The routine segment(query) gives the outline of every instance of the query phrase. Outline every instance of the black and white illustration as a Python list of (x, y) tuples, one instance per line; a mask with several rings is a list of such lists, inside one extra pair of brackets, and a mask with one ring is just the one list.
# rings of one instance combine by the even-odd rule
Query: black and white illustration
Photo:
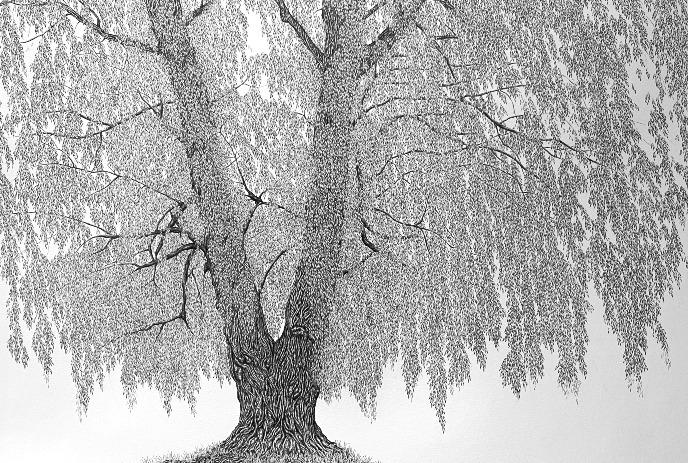
[[(686, 309), (688, 178), (688, 1), (671, 0), (0, 0), (0, 302), (4, 306), (0, 461), (324, 462), (498, 461), (681, 461), (688, 449), (680, 430), (688, 426), (688, 316)], [(158, 409), (185, 444), (150, 423), (128, 437), (114, 433), (86, 452), (82, 444), (41, 454), (41, 442), (72, 420), (83, 423), (62, 435), (74, 440), (89, 425), (104, 435), (129, 425), (99, 425), (89, 417), (102, 394), (125, 416), (143, 406)], [(215, 387), (231, 407), (209, 435), (196, 424), (206, 412), (196, 413), (207, 387)], [(145, 453), (126, 453), (134, 441), (160, 441), (170, 451)], [(337, 434), (350, 421), (325, 412), (340, 404), (365, 424)], [(67, 392), (33, 413), (55, 387)], [(491, 396), (505, 403), (490, 417)], [(393, 407), (377, 407), (395, 389)], [(363, 429), (373, 444), (356, 447)], [(462, 446), (473, 441), (483, 449), (469, 454)], [(45, 431), (39, 423), (64, 409)], [(410, 404), (431, 416), (421, 423)]]

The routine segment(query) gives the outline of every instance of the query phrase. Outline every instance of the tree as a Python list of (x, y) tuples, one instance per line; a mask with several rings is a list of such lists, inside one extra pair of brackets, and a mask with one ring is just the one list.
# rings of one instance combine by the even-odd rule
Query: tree
[[(241, 411), (238, 425), (221, 447), (230, 452), (318, 452), (334, 447), (314, 421), (317, 397), (333, 399), (345, 388), (373, 415), (383, 368), (400, 359), (409, 397), (424, 369), (431, 385), (430, 401), (443, 425), (446, 394), (470, 379), (471, 357), (484, 369), (489, 345), (506, 343), (508, 351), (500, 369), (503, 383), (517, 394), (543, 376), (543, 348), (556, 353), (558, 382), (565, 392), (575, 392), (584, 376), (589, 283), (602, 298), (606, 324), (621, 344), (628, 383), (640, 385), (650, 335), (669, 353), (660, 318), (662, 298), (679, 284), (679, 267), (686, 262), (677, 228), (684, 224), (687, 204), (685, 159), (669, 150), (668, 138), (680, 136), (686, 156), (688, 35), (686, 1), (497, 1), (403, 0), (310, 2), (277, 0), (215, 1), (0, 1), (2, 82), (6, 113), (0, 133), (2, 160), (0, 214), (2, 277), (9, 283), (10, 350), (17, 362), (28, 363), (25, 333), (47, 376), (56, 339), (70, 355), (80, 411), (85, 412), (96, 384), (119, 365), (127, 397), (133, 402), (138, 384), (157, 387), (168, 410), (173, 396), (194, 403), (201, 375), (235, 382)], [(266, 53), (250, 53), (248, 23), (257, 18), (269, 46)], [(636, 122), (643, 96), (650, 111), (646, 128)]]

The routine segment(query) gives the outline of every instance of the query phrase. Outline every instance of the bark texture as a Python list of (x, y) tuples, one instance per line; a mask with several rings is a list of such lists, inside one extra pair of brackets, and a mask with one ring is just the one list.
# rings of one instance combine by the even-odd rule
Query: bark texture
[(171, 84), (177, 98), (182, 132), (180, 137), (187, 154), (192, 186), (208, 231), (204, 244), (215, 291), (217, 308), (225, 321), (225, 333), (232, 377), (236, 385), (240, 409), (239, 424), (221, 447), (227, 454), (272, 453), (320, 453), (337, 447), (323, 435), (315, 420), (315, 408), (319, 393), (319, 372), (336, 280), (341, 271), (341, 252), (346, 202), (354, 97), (364, 49), (336, 44), (355, 43), (355, 31), (345, 21), (347, 13), (328, 3), (322, 11), (326, 26), (326, 49), (321, 71), (322, 86), (318, 102), (313, 138), (314, 173), (307, 201), (303, 251), (296, 270), (296, 277), (285, 307), (285, 328), (276, 342), (269, 335), (244, 245), (236, 204), (239, 198), (229, 187), (230, 181), (218, 167), (223, 155), (208, 90), (182, 15), (180, 1), (147, 0), (147, 9), (160, 54), (166, 63)]

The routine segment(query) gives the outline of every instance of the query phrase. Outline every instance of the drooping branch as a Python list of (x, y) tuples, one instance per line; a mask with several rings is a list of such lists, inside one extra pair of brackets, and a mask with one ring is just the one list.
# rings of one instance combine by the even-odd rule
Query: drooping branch
[(162, 117), (163, 106), (168, 105), (175, 104), (176, 100), (165, 100), (153, 105), (146, 103), (146, 107), (140, 109), (113, 122), (104, 121), (72, 109), (64, 109), (47, 112), (48, 114), (55, 113), (66, 113), (75, 115), (86, 121), (103, 127), (93, 132), (88, 132), (84, 134), (69, 134), (50, 131), (39, 131), (37, 134), (53, 136), (59, 138), (63, 138), (75, 140), (81, 140), (102, 135), (150, 111), (160, 118)]
[[(374, 174), (378, 177), (382, 175), (390, 164), (396, 159), (397, 159), (414, 154), (418, 154), (438, 157), (452, 155), (465, 151), (465, 148), (442, 151), (419, 149), (415, 148), (391, 155), (386, 158), (383, 166)], [(458, 164), (457, 167), (465, 167), (471, 164)]]
[(5, 0), (0, 2), (0, 7), (12, 5), (19, 6), (39, 7), (50, 6), (57, 7), (65, 12), (66, 16), (74, 18), (79, 23), (85, 26), (101, 37), (105, 40), (130, 48), (149, 53), (158, 53), (157, 48), (139, 40), (124, 35), (112, 33), (103, 26), (100, 16), (84, 1), (80, 0), (80, 2), (89, 12), (93, 19), (87, 17), (68, 4), (62, 1), (24, 2), (19, 2), (12, 0)]
[(119, 239), (123, 236), (119, 234), (99, 234), (101, 235), (96, 235), (89, 238), (79, 247), (81, 248), (88, 242), (92, 240), (101, 239), (105, 239), (106, 243), (100, 248), (93, 253), (95, 254), (99, 254), (105, 251), (109, 247), (111, 243), (118, 239)]
[(120, 179), (126, 180), (167, 198), (168, 199), (176, 203), (180, 207), (185, 205), (184, 201), (179, 199), (132, 176), (107, 169), (88, 169), (75, 165), (71, 165), (55, 162), (38, 164), (41, 166), (64, 168), (95, 175), (101, 174), (114, 176), (107, 185), (96, 192), (95, 193), (99, 192), (111, 186), (116, 181)]
[(181, 306), (179, 312), (172, 317), (164, 320), (153, 322), (145, 326), (135, 330), (127, 332), (113, 339), (111, 343), (121, 339), (126, 336), (130, 336), (150, 331), (155, 328), (160, 328), (156, 337), (157, 342), (165, 326), (177, 320), (181, 320), (189, 331), (192, 331), (188, 319), (187, 307), (188, 297), (188, 281), (191, 274), (191, 267), (197, 247), (191, 247), (184, 245), (166, 256), (166, 258), (173, 258), (185, 251), (190, 251), (185, 260), (183, 267), (182, 279), (181, 283), (182, 297)]
[[(247, 198), (254, 203), (242, 229), (244, 237), (249, 229), (254, 216), (260, 206), (265, 206), (277, 209), (287, 213), (296, 219), (300, 218), (299, 214), (287, 207), (273, 201), (264, 198), (268, 191), (267, 189), (258, 194), (250, 188), (241, 168), (238, 158), (235, 151), (233, 151), (234, 163), (239, 176), (239, 180)], [(243, 134), (237, 134), (238, 137), (242, 139), (246, 146), (255, 152), (259, 156), (257, 148), (250, 143)], [(221, 129), (220, 135), (230, 148), (232, 146)]]
[(363, 20), (367, 20), (369, 18), (373, 16), (382, 8), (388, 4), (389, 0), (381, 0), (373, 6), (364, 14), (363, 19)]
[(293, 15), (283, 0), (275, 0), (279, 10), (280, 19), (292, 28), (301, 42), (311, 54), (314, 58), (319, 69), (324, 70), (326, 63), (326, 58), (321, 49), (317, 46), (303, 26)]
[(415, 23), (416, 28), (421, 31), (426, 38), (430, 43), (433, 48), (440, 54), (443, 60), (445, 65), (451, 76), (453, 82), (457, 82), (457, 77), (454, 69), (449, 58), (442, 48), (439, 41), (442, 39), (435, 36), (431, 36), (426, 32), (424, 27), (420, 23), (416, 22)]
[(100, 18), (91, 8), (87, 6), (88, 10), (95, 18), (95, 23), (92, 19), (87, 18), (62, 1), (54, 2), (54, 4), (64, 9), (67, 15), (72, 17), (82, 24), (89, 28), (104, 39), (121, 45), (127, 47), (150, 53), (158, 53), (157, 48), (136, 39), (121, 35), (111, 33), (102, 26)]
[(97, 229), (103, 233), (107, 236), (113, 235), (115, 234), (96, 224), (89, 222), (85, 220), (63, 214), (59, 213), (52, 212), (32, 211), (11, 211), (6, 213), (6, 214), (18, 216), (21, 215), (38, 215), (58, 217), (67, 220), (85, 225), (91, 228)]
[(424, 225), (427, 212), (427, 203), (425, 208), (419, 219), (413, 222), (409, 222), (396, 218), (389, 212), (378, 207), (374, 207), (373, 211), (384, 216), (396, 224), (416, 230), (422, 234), (428, 253), (430, 252), (430, 248), (427, 236), (428, 233), (434, 235), (442, 241), (450, 248), (455, 248), (456, 246), (451, 243), (438, 231)]
[(25, 44), (29, 43), (35, 40), (44, 36), (53, 30), (62, 20), (60, 21), (56, 21), (53, 23), (47, 28), (42, 32), (37, 34), (30, 38), (24, 40), (20, 40), (20, 43)]

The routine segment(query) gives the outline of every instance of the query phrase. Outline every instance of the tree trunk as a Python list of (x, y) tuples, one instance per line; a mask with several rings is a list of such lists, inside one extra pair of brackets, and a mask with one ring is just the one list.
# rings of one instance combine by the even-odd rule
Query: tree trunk
[(319, 454), (336, 448), (335, 444), (327, 439), (316, 422), (315, 410), (319, 389), (311, 374), (308, 360), (312, 355), (312, 348), (308, 342), (303, 342), (294, 335), (282, 336), (275, 345), (269, 363), (264, 366), (252, 364), (246, 357), (239, 359), (232, 355), (233, 374), (240, 406), (239, 422), (230, 436), (222, 445), (223, 449), (232, 453), (244, 454), (279, 453), (314, 453)]
[[(176, 95), (182, 130), (181, 138), (188, 158), (192, 186), (208, 231), (205, 248), (215, 292), (217, 308), (225, 321), (224, 331), (227, 344), (231, 375), (235, 383), (240, 407), (239, 422), (229, 438), (221, 444), (221, 450), (228, 455), (271, 453), (320, 453), (338, 447), (325, 437), (315, 420), (315, 408), (318, 397), (322, 356), (336, 280), (341, 273), (341, 250), (349, 171), (352, 106), (361, 56), (341, 47), (331, 49), (328, 66), (324, 69), (313, 137), (314, 174), (306, 207), (306, 222), (303, 251), (296, 270), (296, 277), (285, 308), (285, 328), (277, 342), (269, 336), (247, 255), (234, 201), (237, 196), (231, 189), (226, 174), (218, 169), (223, 155), (206, 85), (181, 12), (180, 1), (145, 0), (160, 53), (166, 61), (171, 84)], [(327, 32), (327, 43), (336, 43), (342, 33), (342, 24), (333, 9)]]
[(316, 164), (306, 208), (307, 218), (304, 233), (304, 247), (297, 267), (295, 280), (285, 308), (285, 328), (279, 339), (273, 344), (270, 359), (264, 363), (256, 362), (252, 355), (238, 354), (234, 343), (229, 342), (233, 374), (241, 409), (239, 423), (230, 438), (222, 445), (228, 450), (288, 453), (319, 453), (337, 447), (327, 439), (315, 421), (315, 407), (320, 391), (319, 387), (322, 353), (329, 326), (329, 316), (336, 280), (341, 272), (341, 248), (347, 192), (347, 184), (351, 143), (351, 118), (356, 66), (354, 60), (335, 54), (329, 67), (324, 71), (313, 137), (313, 159)]
[(329, 326), (329, 317), (336, 280), (341, 272), (341, 247), (347, 191), (349, 160), (351, 145), (351, 121), (355, 68), (354, 63), (341, 59), (325, 70), (317, 111), (313, 140), (313, 157), (316, 164), (306, 209), (307, 216), (302, 255), (297, 267), (295, 280), (285, 308), (285, 328), (279, 339), (273, 344), (270, 359), (264, 363), (256, 362), (251, 355), (237, 353), (234, 343), (229, 342), (233, 376), (241, 409), (239, 423), (228, 440), (223, 445), (227, 450), (240, 452), (317, 453), (336, 448), (325, 436), (316, 422), (315, 409), (320, 390), (319, 385), (322, 353)]

